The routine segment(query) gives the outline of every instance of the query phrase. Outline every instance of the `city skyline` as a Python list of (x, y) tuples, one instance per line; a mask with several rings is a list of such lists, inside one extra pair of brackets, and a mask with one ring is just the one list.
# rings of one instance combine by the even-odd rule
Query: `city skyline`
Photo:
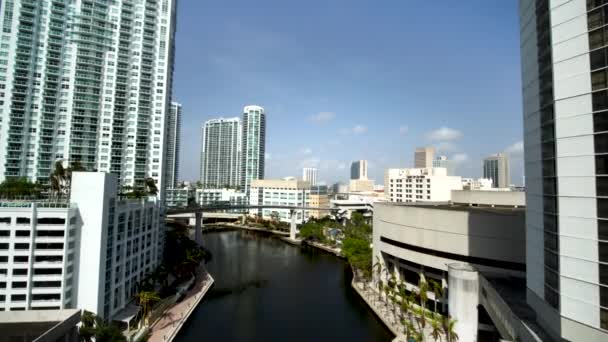
[[(174, 97), (184, 103), (182, 170), (183, 180), (197, 180), (198, 176), (200, 126), (203, 121), (222, 116), (239, 116), (243, 103), (255, 103), (265, 108), (267, 113), (266, 179), (300, 175), (302, 167), (319, 168), (320, 180), (329, 183), (348, 180), (350, 161), (369, 159), (369, 179), (381, 180), (385, 168), (413, 167), (413, 149), (418, 146), (435, 146), (437, 155), (444, 155), (455, 162), (459, 175), (477, 178), (482, 176), (484, 156), (505, 151), (511, 154), (513, 184), (522, 185), (522, 133), (518, 20), (516, 3), (493, 4), (475, 0), (451, 9), (422, 4), (404, 4), (391, 1), (383, 8), (360, 2), (352, 6), (336, 3), (282, 4), (267, 0), (258, 6), (241, 2), (229, 7), (220, 4), (183, 2), (179, 6), (176, 75)], [(369, 32), (349, 25), (336, 27), (331, 19), (339, 17), (340, 22), (357, 22), (366, 17), (369, 10), (376, 27)], [(320, 24), (304, 33), (302, 18), (294, 13), (305, 13), (320, 5), (324, 10), (314, 14)], [(445, 73), (432, 72), (447, 40), (451, 56)], [(420, 30), (421, 21), (428, 20), (431, 13), (444, 19), (437, 28)], [(439, 83), (451, 90), (438, 99), (435, 89)], [(412, 51), (400, 37), (419, 45), (422, 52)], [(240, 23), (251, 15), (261, 18), (245, 27)], [(362, 35), (369, 49), (362, 49), (357, 37)], [(295, 39), (302, 44), (301, 48), (288, 42)], [(321, 86), (310, 78), (321, 77)], [(326, 32), (333, 32), (329, 37), (322, 39)], [(257, 52), (243, 55), (245, 50)], [(369, 43), (371, 36), (378, 41)]]

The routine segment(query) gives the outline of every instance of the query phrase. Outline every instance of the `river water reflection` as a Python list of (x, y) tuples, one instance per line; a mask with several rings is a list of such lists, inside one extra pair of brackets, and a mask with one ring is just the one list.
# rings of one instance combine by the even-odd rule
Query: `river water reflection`
[(333, 256), (315, 249), (294, 247), (274, 238), (251, 232), (233, 231), (205, 234), (203, 238), (204, 244), (213, 254), (213, 259), (207, 266), (215, 281), (214, 286), (184, 326), (175, 340), (179, 342), (211, 341), (390, 341), (393, 337), (389, 330), (384, 327), (350, 287), (351, 276), (346, 263)]

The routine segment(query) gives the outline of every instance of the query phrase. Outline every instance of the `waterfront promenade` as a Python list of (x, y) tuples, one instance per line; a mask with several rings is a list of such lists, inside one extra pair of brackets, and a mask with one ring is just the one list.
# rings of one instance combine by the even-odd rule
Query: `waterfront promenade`
[(174, 304), (164, 312), (158, 320), (152, 324), (148, 341), (153, 342), (163, 342), (172, 341), (195, 308), (196, 308), (214, 282), (214, 280), (206, 270), (201, 269), (197, 272), (195, 284), (192, 289), (187, 292), (182, 300)]

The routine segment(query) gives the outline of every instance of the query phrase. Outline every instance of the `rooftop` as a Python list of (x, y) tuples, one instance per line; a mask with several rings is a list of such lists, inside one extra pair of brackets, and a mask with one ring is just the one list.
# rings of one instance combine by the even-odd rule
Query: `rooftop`
[(406, 207), (413, 207), (427, 209), (435, 209), (444, 210), (461, 211), (483, 213), (502, 214), (525, 213), (525, 207), (510, 207), (493, 206), (478, 206), (463, 204), (458, 204), (447, 202), (428, 202), (406, 203), (384, 202), (378, 202), (375, 204)]

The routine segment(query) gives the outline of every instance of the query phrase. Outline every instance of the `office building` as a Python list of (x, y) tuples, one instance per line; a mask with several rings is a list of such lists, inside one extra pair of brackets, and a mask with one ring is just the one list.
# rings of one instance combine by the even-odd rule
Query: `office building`
[(55, 161), (62, 160), (66, 163), (80, 162), (86, 169), (118, 174), (120, 185), (143, 187), (145, 178), (150, 177), (156, 181), (158, 189), (164, 189), (166, 128), (172, 85), (176, 0), (141, 3), (130, 1), (83, 1), (69, 2), (43, 1), (2, 1), (0, 19), (3, 29), (0, 50), (0, 92), (3, 99), (0, 103), (0, 181), (7, 177), (26, 177), (31, 180), (47, 183)]
[(317, 185), (318, 172), (318, 168), (303, 168), (303, 174), (302, 178), (303, 180), (308, 182), (313, 186)]
[(414, 159), (415, 163), (414, 168), (432, 168), (433, 164), (435, 148), (433, 147), (419, 147), (421, 148), (416, 148), (415, 153)]
[[(3, 285), (0, 294), (5, 300), (0, 302), (0, 308), (5, 311), (26, 310), (55, 310), (77, 308), (92, 312), (106, 319), (110, 319), (120, 312), (134, 296), (139, 282), (156, 268), (162, 255), (164, 236), (164, 222), (162, 218), (160, 200), (154, 197), (143, 199), (124, 200), (118, 197), (116, 189), (118, 181), (116, 175), (97, 172), (74, 172), (72, 180), (70, 201), (49, 200), (36, 202), (4, 201), (0, 205), (0, 281)], [(91, 194), (95, 194), (95, 200), (91, 201)]]
[[(222, 189), (213, 189), (208, 188), (204, 189), (196, 189), (195, 196), (195, 202), (199, 205), (203, 206), (208, 205), (231, 205), (236, 206), (243, 205), (247, 205), (248, 203), (247, 197), (245, 193), (232, 189), (220, 188)], [(235, 210), (230, 210), (230, 212), (242, 212), (242, 209), (233, 209)]]
[[(311, 207), (320, 208), (329, 208), (330, 205), (328, 191), (328, 187), (323, 185), (319, 186), (311, 186), (308, 205)], [(330, 212), (325, 210), (309, 210), (309, 217), (314, 218), (321, 218), (326, 216), (330, 214)]]
[(369, 192), (374, 190), (374, 182), (373, 180), (363, 179), (351, 179), (349, 182), (348, 191), (351, 192)]
[(450, 176), (454, 176), (455, 174), (455, 166), (453, 161), (448, 159), (446, 156), (440, 156), (438, 157), (432, 161), (432, 167), (437, 168), (437, 167), (444, 168), (447, 170), (447, 175)]
[(188, 186), (183, 187), (167, 188), (165, 196), (165, 203), (166, 207), (185, 207), (193, 205), (195, 202), (195, 189)]
[(219, 188), (230, 186), (231, 187), (240, 185), (239, 175), (240, 173), (241, 133), (240, 118), (230, 118), (228, 119), (220, 118), (210, 120), (204, 123), (202, 131), (200, 179), (204, 187)]
[[(311, 188), (309, 183), (293, 178), (285, 179), (252, 180), (250, 188), (249, 204), (252, 206), (263, 205), (297, 206), (302, 207), (309, 205)], [(291, 222), (291, 215), (289, 209), (283, 209), (266, 208), (262, 209), (251, 209), (248, 213), (252, 216), (258, 216), (267, 219), (271, 219), (276, 218), (281, 221), (287, 223)], [(301, 223), (309, 218), (310, 214), (309, 210), (297, 210), (295, 212), (297, 225)]]
[(166, 183), (165, 181), (166, 188), (172, 188), (177, 187), (179, 175), (179, 165), (181, 121), (182, 109), (182, 105), (176, 102), (171, 102), (171, 104), (167, 121), (166, 167)]
[(463, 189), (468, 190), (488, 190), (497, 189), (492, 186), (492, 181), (491, 179), (483, 178), (476, 179), (470, 178), (462, 178)]
[(249, 188), (253, 180), (260, 179), (264, 179), (265, 163), (265, 147), (266, 125), (266, 118), (264, 109), (259, 106), (251, 105), (253, 106), (246, 106), (243, 111), (242, 134), (241, 174), (240, 175), (242, 189), (249, 194)]
[(608, 203), (606, 199), (608, 174), (608, 134), (604, 133), (608, 128), (608, 99), (606, 69), (608, 65), (605, 35), (608, 22), (606, 2), (581, 0), (561, 1), (520, 0), (520, 18), (523, 100), (525, 181), (527, 206), (526, 217), (527, 301), (537, 314), (537, 320), (551, 335), (553, 340), (590, 341), (608, 341)]
[(351, 175), (350, 179), (353, 180), (360, 180), (358, 179), (366, 180), (368, 176), (367, 169), (367, 160), (360, 160), (356, 161), (351, 162)]
[[(444, 288), (444, 297), (437, 297), (431, 289), (427, 294), (429, 304), (439, 312), (456, 320), (455, 330), (461, 341), (496, 341), (501, 339), (512, 341), (540, 341), (532, 338), (521, 338), (527, 330), (521, 322), (528, 317), (516, 316), (526, 312), (517, 302), (525, 293), (526, 258), (525, 243), (525, 198), (523, 193), (492, 191), (453, 191), (451, 203), (375, 203), (373, 219), (373, 259), (409, 288), (416, 287), (421, 279), (427, 282), (434, 281)], [(498, 291), (500, 285), (510, 291)], [(382, 272), (381, 276), (386, 280), (387, 274)], [(500, 321), (492, 322), (496, 317)], [(502, 299), (500, 293), (506, 294)]]
[(510, 178), (509, 159), (507, 155), (503, 153), (499, 153), (485, 158), (483, 162), (483, 178), (492, 179), (492, 186), (495, 188), (510, 188)]
[(391, 202), (405, 203), (422, 202), (443, 202), (451, 200), (451, 190), (462, 190), (463, 186), (461, 177), (457, 176), (448, 176), (445, 168), (405, 168), (403, 169), (387, 169), (385, 172), (385, 178), (384, 191), (386, 199)]

